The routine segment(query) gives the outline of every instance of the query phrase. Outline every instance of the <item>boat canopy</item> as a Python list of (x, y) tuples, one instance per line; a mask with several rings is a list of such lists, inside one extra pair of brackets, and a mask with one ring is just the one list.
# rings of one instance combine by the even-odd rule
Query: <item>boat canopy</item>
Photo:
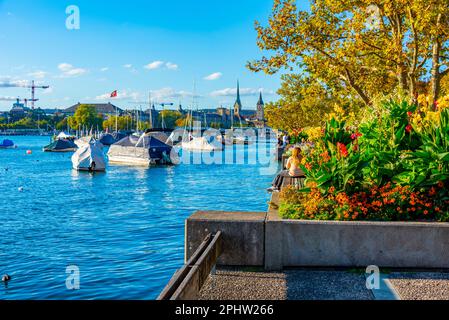
[(140, 137), (136, 142), (136, 136), (130, 136), (126, 137), (113, 145), (115, 147), (127, 147), (144, 148), (149, 150), (149, 154), (152, 159), (162, 159), (164, 153), (168, 156), (172, 149), (172, 147), (159, 140), (151, 135), (145, 134)]
[(117, 141), (112, 134), (106, 133), (105, 133), (101, 135), (99, 140), (103, 145), (108, 146), (112, 145), (113, 144)]
[(105, 171), (106, 167), (106, 160), (105, 156), (103, 152), (103, 146), (100, 142), (93, 142), (89, 143), (81, 148), (72, 156), (72, 160), (73, 168), (77, 170), (88, 171)]
[(64, 132), (62, 132), (55, 138), (58, 139), (69, 139), (76, 138), (72, 135), (68, 134)]
[(49, 145), (45, 147), (44, 146), (44, 151), (55, 152), (69, 151), (73, 151), (77, 149), (77, 146), (73, 141), (65, 139), (58, 139)]
[(75, 144), (80, 148), (81, 148), (89, 144), (93, 144), (93, 143), (97, 144), (97, 146), (103, 149), (104, 147), (104, 145), (92, 136), (84, 136), (86, 137), (82, 137), (76, 140), (75, 139)]
[(14, 147), (14, 142), (10, 140), (6, 139), (4, 139), (0, 144), (0, 148), (9, 148)]
[(223, 146), (221, 142), (217, 141), (218, 140), (214, 137), (196, 137), (191, 140), (192, 141), (182, 143), (182, 147), (184, 150), (193, 151), (203, 151), (207, 152), (214, 151), (219, 151), (223, 150)]

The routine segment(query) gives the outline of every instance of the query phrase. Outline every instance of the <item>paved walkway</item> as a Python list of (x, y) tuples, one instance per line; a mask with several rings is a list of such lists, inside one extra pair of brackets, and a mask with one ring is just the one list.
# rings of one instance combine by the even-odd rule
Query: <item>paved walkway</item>
[(200, 299), (205, 300), (371, 300), (374, 298), (371, 292), (366, 287), (366, 280), (364, 274), (341, 271), (322, 271), (300, 270), (289, 270), (279, 273), (266, 273), (261, 270), (239, 269), (226, 268), (217, 271), (215, 275), (210, 276), (207, 282), (202, 289)]
[(397, 293), (401, 300), (449, 300), (449, 273), (445, 272), (394, 272), (388, 275), (389, 281)]
[(277, 273), (271, 273), (255, 268), (224, 268), (217, 271), (215, 275), (211, 275), (200, 293), (200, 300), (365, 300), (398, 298), (402, 300), (449, 300), (449, 271), (445, 272), (392, 272), (383, 275), (391, 287), (390, 291), (383, 295), (381, 290), (375, 294), (366, 288), (366, 281), (365, 274), (359, 272), (303, 269), (299, 270), (288, 270)]

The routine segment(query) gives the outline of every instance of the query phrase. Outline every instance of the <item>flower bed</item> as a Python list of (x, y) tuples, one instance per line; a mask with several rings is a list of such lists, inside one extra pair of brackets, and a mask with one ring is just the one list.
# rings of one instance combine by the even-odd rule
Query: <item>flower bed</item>
[(307, 177), (307, 188), (299, 191), (291, 188), (284, 189), (281, 194), (280, 214), (287, 219), (328, 220), (413, 221), (449, 221), (449, 120), (449, 109), (445, 106), (447, 99), (442, 99), (442, 103), (429, 104), (420, 96), (419, 103), (413, 104), (402, 102), (388, 101), (375, 106), (360, 119), (344, 115), (343, 109), (337, 109), (337, 113), (333, 114), (322, 130), (314, 129), (313, 148), (307, 151), (302, 167)]

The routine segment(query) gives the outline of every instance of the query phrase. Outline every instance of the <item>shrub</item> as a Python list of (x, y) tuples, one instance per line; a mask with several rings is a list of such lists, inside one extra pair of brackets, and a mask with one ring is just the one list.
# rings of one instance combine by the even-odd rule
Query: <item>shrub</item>
[(345, 117), (334, 113), (326, 124), (322, 135), (314, 141), (313, 148), (305, 158), (302, 167), (307, 177), (306, 183), (307, 188), (300, 191), (289, 188), (282, 191), (281, 196), (280, 212), (284, 218), (297, 219), (360, 220), (401, 221), (424, 220), (448, 221), (449, 199), (447, 188), (449, 184), (449, 108), (444, 108), (434, 111), (428, 107), (390, 100), (377, 105), (356, 125)]

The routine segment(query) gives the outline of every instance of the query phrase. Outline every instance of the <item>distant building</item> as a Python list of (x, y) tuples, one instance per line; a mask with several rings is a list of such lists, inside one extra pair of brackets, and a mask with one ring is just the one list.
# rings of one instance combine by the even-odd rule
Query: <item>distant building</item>
[(12, 108), (10, 111), (10, 116), (12, 121), (17, 121), (26, 117), (27, 113), (31, 110), (29, 108), (25, 107), (25, 106), (22, 102), (21, 104), (19, 99), (17, 99), (16, 103), (14, 103)]
[(63, 114), (67, 115), (68, 116), (73, 116), (78, 108), (82, 105), (87, 105), (95, 108), (96, 112), (103, 115), (106, 118), (113, 116), (117, 114), (122, 115), (124, 112), (124, 110), (110, 103), (98, 104), (90, 104), (92, 103), (83, 104), (78, 102), (77, 104), (68, 108), (64, 110), (63, 109)]
[(42, 109), (43, 113), (48, 116), (63, 116), (63, 110), (61, 109)]

